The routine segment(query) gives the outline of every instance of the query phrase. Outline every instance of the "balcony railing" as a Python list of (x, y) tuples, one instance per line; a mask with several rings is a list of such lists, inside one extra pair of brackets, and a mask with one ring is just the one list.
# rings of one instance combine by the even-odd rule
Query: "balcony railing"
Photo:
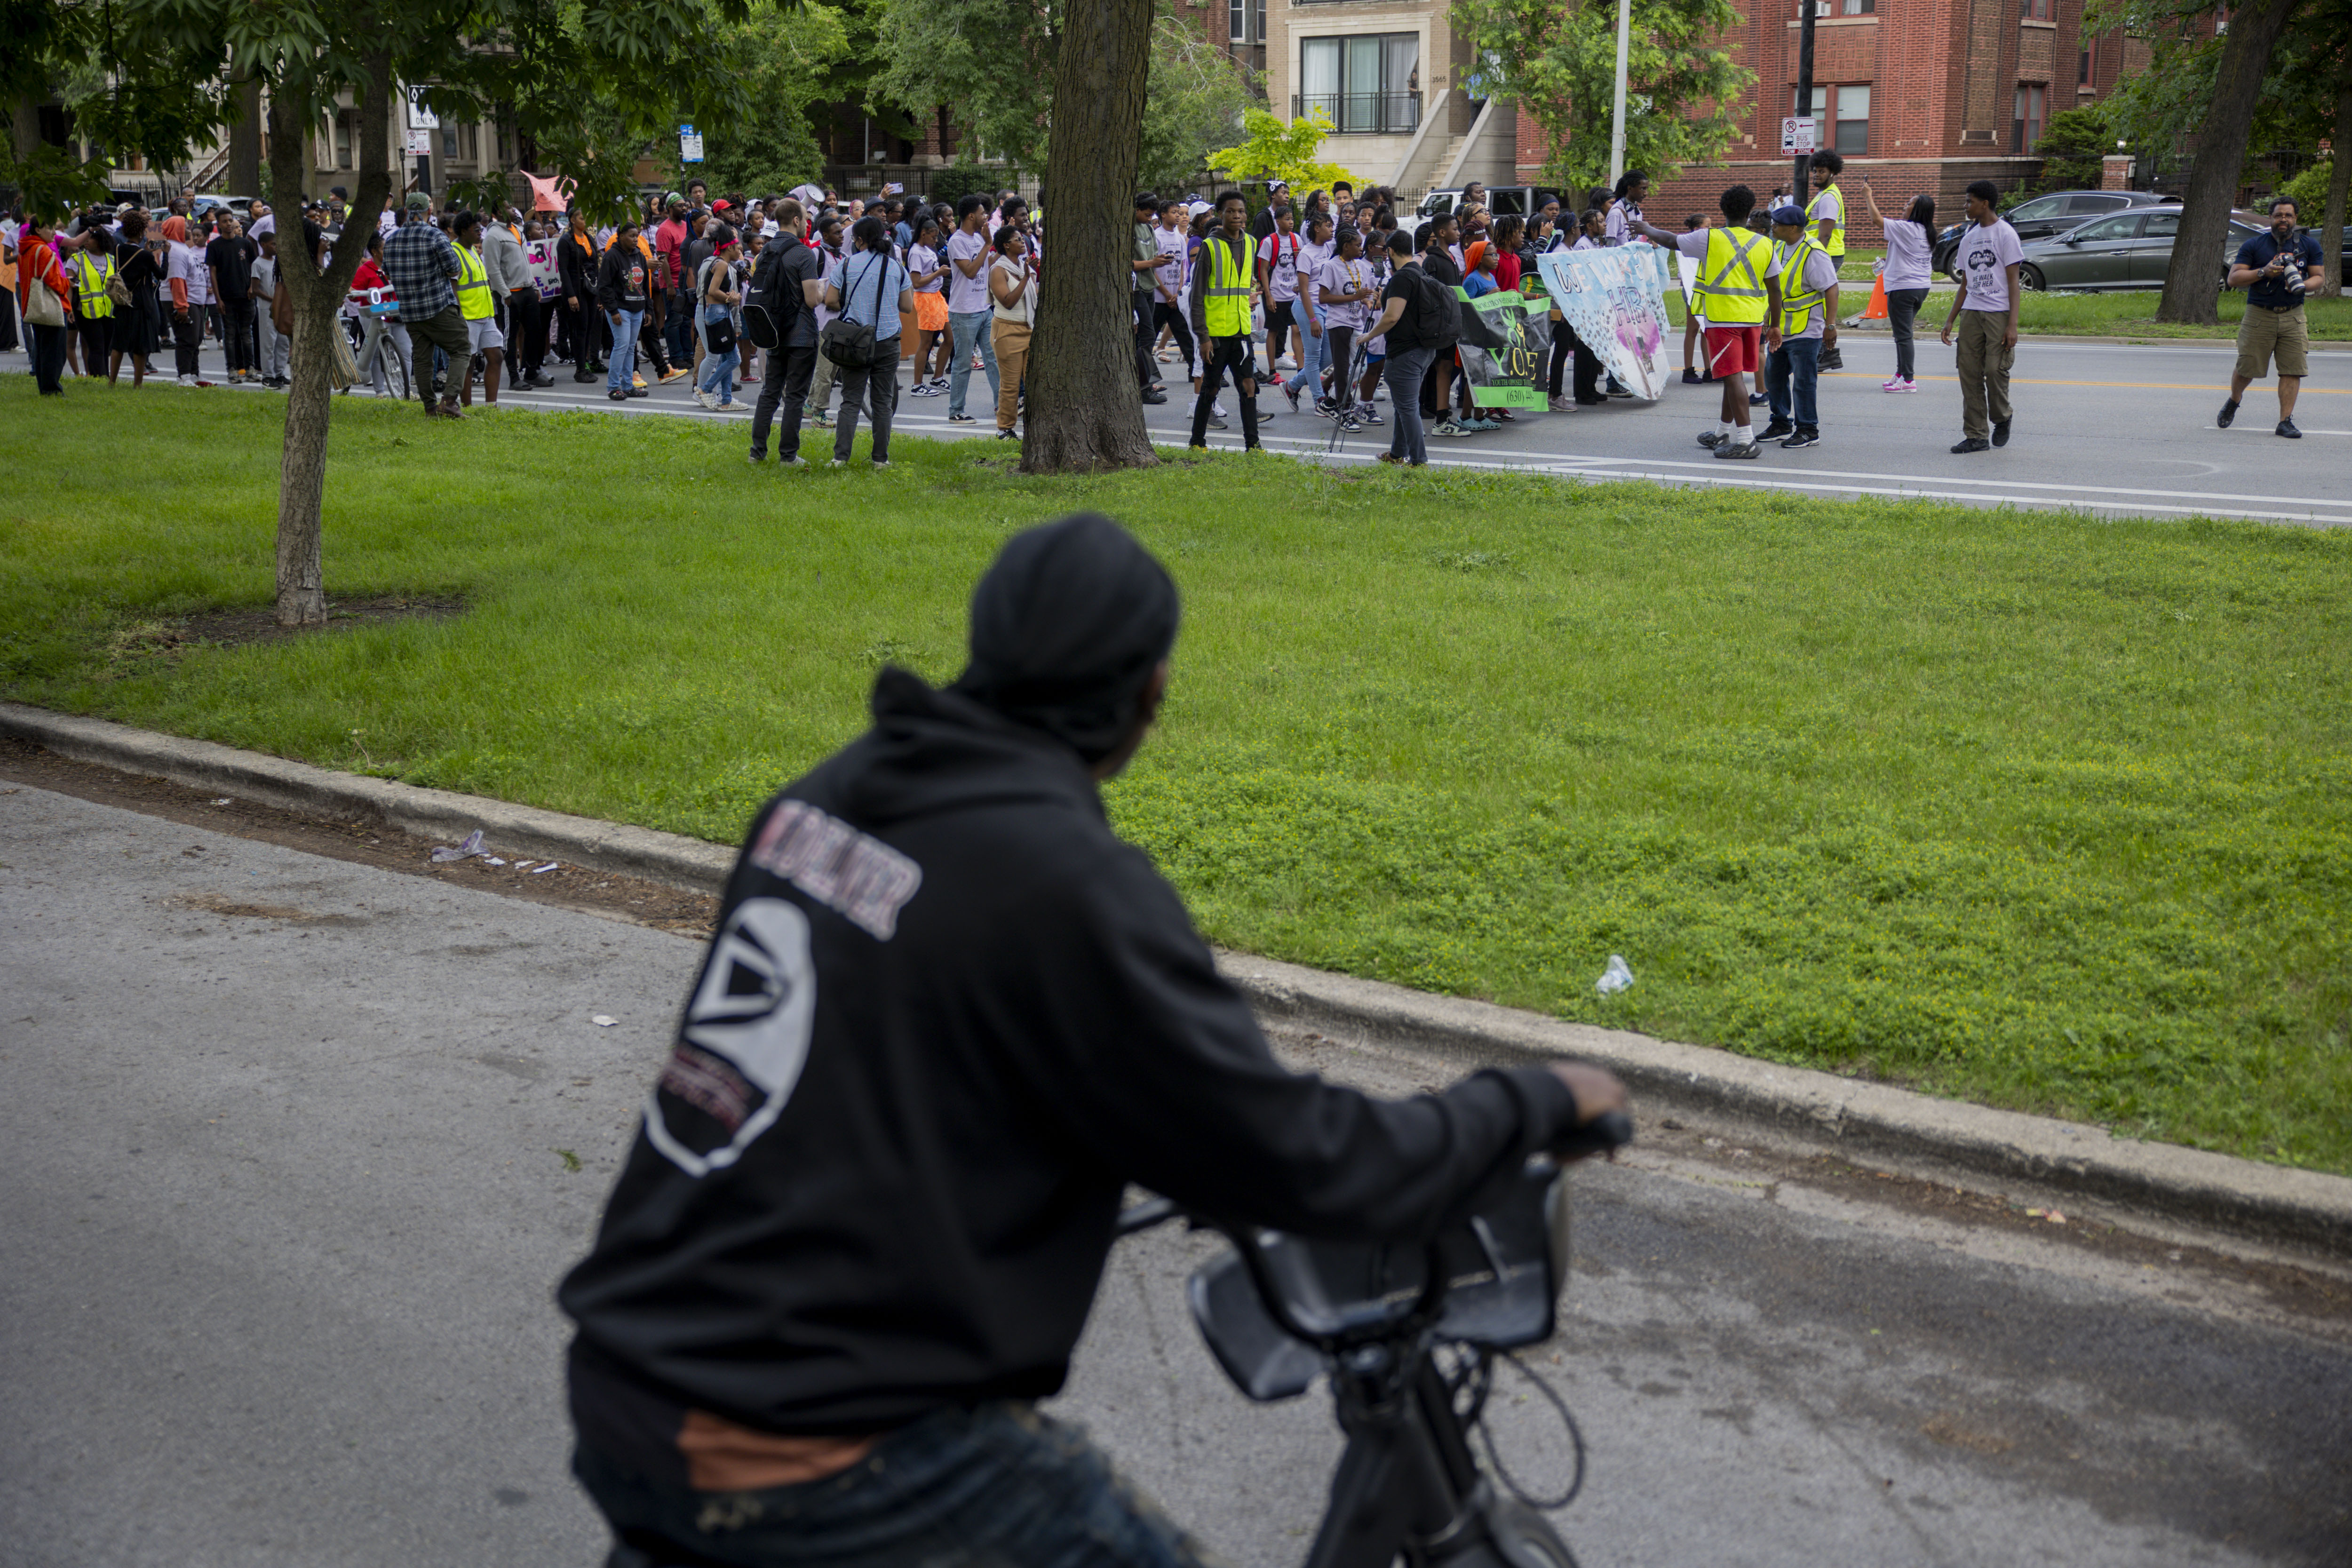
[(1292, 96), (1293, 120), (1318, 110), (1339, 134), (1384, 134), (1409, 133), (1418, 129), (1421, 121), (1422, 96), (1419, 92), (1387, 93), (1383, 92)]

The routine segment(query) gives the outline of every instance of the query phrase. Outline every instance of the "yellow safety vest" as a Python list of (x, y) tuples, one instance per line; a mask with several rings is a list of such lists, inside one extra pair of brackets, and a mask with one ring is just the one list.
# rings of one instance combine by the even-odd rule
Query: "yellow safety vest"
[(462, 245), (454, 245), (461, 263), (461, 271), (456, 289), (462, 317), (467, 320), (490, 319), (495, 311), (485, 265), (476, 253)]
[(1757, 258), (1771, 256), (1772, 240), (1741, 228), (1717, 227), (1711, 230), (1694, 294), (1696, 311), (1710, 324), (1723, 326), (1763, 324), (1768, 311), (1768, 294)]
[(1813, 254), (1827, 254), (1809, 234), (1792, 245), (1781, 249), (1781, 310), (1780, 331), (1784, 339), (1799, 336), (1809, 329), (1814, 307), (1826, 291), (1809, 289), (1804, 283), (1806, 263)]
[(1252, 290), (1249, 268), (1242, 254), (1244, 246), (1255, 251), (1245, 235), (1243, 240), (1230, 243), (1221, 231), (1204, 237), (1200, 261), (1207, 267), (1203, 319), (1207, 333), (1213, 337), (1245, 336), (1250, 331), (1249, 300)]
[[(1835, 211), (1831, 239), (1824, 248), (1825, 252), (1833, 258), (1841, 258), (1846, 254), (1845, 224), (1842, 194), (1833, 182), (1822, 189), (1822, 195), (1834, 198)], [(1822, 219), (1810, 216), (1806, 226), (1809, 234), (1813, 234)]]
[(77, 313), (85, 320), (105, 319), (112, 314), (113, 305), (108, 290), (116, 270), (110, 256), (96, 262), (86, 253), (77, 252), (74, 258), (73, 278)]

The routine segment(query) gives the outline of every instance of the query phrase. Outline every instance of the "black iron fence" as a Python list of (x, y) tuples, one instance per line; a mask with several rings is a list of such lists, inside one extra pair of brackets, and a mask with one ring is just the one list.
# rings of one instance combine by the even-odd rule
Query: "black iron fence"
[(1292, 116), (1294, 120), (1318, 110), (1338, 134), (1411, 133), (1421, 124), (1422, 95), (1417, 92), (1372, 92), (1292, 96)]

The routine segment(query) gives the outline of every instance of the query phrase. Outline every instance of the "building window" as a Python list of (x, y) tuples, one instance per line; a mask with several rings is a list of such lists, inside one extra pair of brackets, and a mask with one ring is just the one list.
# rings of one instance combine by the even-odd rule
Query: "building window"
[(2038, 142), (2044, 123), (2046, 89), (2039, 85), (2020, 85), (2016, 89), (2012, 132), (2012, 152), (2021, 154), (2030, 153)]
[(1865, 155), (1868, 150), (1871, 87), (1866, 84), (1842, 86), (1815, 86), (1810, 110), (1803, 103), (1801, 97), (1792, 94), (1793, 113), (1815, 119), (1820, 125), (1821, 143), (1846, 156)]
[(1409, 133), (1419, 127), (1421, 101), (1418, 76), (1419, 35), (1415, 32), (1303, 38), (1300, 47), (1299, 94), (1293, 100), (1293, 119), (1319, 111), (1340, 134)]
[(2093, 55), (2090, 50), (2084, 49), (2079, 53), (2078, 67), (2078, 86), (2094, 87), (2094, 76)]
[(1874, 14), (1875, 0), (1841, 0), (1839, 10), (1841, 15), (1851, 16)]
[(353, 169), (353, 147), (356, 132), (356, 110), (343, 110), (336, 113), (334, 123), (334, 137), (335, 168), (347, 171)]
[(2052, 17), (2051, 0), (2021, 0), (2021, 15), (2023, 19), (2046, 21)]
[(1265, 40), (1265, 0), (1229, 0), (1229, 18), (1230, 42), (1234, 44), (1260, 44)]

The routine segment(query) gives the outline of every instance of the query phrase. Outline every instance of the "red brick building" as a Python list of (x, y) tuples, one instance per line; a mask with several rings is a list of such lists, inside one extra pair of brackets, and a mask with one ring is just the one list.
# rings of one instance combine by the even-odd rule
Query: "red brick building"
[[(1747, 113), (1730, 157), (1721, 165), (1686, 168), (1680, 178), (1655, 186), (1646, 207), (1654, 222), (1675, 224), (1688, 212), (1715, 214), (1718, 195), (1730, 184), (1747, 184), (1762, 198), (1793, 179), (1792, 161), (1780, 153), (1781, 119), (1801, 111), (1797, 102), (1801, 4), (1815, 5), (1814, 106), (1822, 143), (1844, 154), (1851, 227), (1857, 243), (1874, 242), (1878, 233), (1859, 194), (1860, 178), (1867, 175), (1889, 214), (1921, 190), (1935, 195), (1939, 215), (1958, 215), (1966, 184), (1983, 177), (2012, 189), (2039, 173), (2033, 148), (2050, 114), (2102, 98), (2126, 72), (2146, 67), (2146, 47), (2112, 34), (2095, 37), (2083, 30), (2084, 0), (1761, 0), (1728, 41), (1739, 64), (1757, 74)], [(1548, 152), (1530, 118), (1521, 115), (1517, 155), (1524, 180), (1536, 181)]]

